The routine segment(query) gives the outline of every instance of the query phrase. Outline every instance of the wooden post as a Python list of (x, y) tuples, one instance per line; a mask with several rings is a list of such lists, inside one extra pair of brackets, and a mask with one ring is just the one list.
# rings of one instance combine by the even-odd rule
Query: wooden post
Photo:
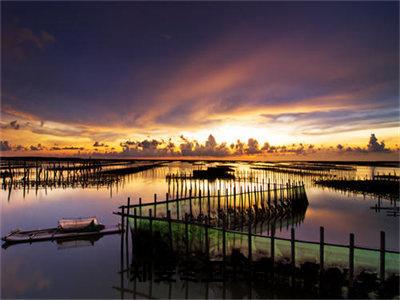
[(180, 200), (176, 200), (176, 219), (179, 220), (180, 216), (180, 211), (179, 206)]
[(224, 220), (223, 219), (222, 231), (223, 235), (222, 233), (222, 243), (223, 259), (224, 264), (225, 266), (226, 256), (226, 225)]
[(240, 210), (243, 211), (244, 207), (243, 191), (243, 187), (240, 187)]
[(226, 208), (226, 212), (228, 212), (228, 207), (229, 197), (229, 193), (227, 187), (225, 191), (226, 196), (225, 198), (226, 204), (225, 202), (226, 206), (225, 204)]
[(154, 194), (154, 217), (157, 217), (157, 208), (156, 210), (157, 204), (157, 194)]
[(210, 225), (211, 211), (210, 193), (210, 189), (208, 187), (207, 201), (207, 205), (208, 205), (207, 209), (208, 217), (207, 224)]
[(139, 198), (139, 216), (142, 217), (142, 198)]
[(169, 209), (169, 194), (167, 191), (166, 196), (166, 215)]
[(192, 204), (192, 190), (190, 187), (189, 192), (189, 214), (191, 218), (193, 217)]
[[(124, 226), (124, 206), (122, 206), (121, 211), (121, 218), (122, 218), (121, 222), (122, 228), (121, 238), (120, 259), (120, 267), (121, 273), (120, 277), (121, 283), (121, 288), (123, 288), (124, 280), (124, 275), (123, 271), (124, 267), (124, 239), (124, 235), (123, 233), (125, 229)], [(121, 298), (125, 297), (124, 296), (123, 289), (121, 292)]]
[(272, 266), (274, 269), (275, 255), (275, 225), (276, 224), (272, 223), (271, 228), (271, 251), (270, 249), (271, 255)]
[(149, 228), (151, 236), (152, 236), (152, 209), (149, 209)]
[(322, 225), (320, 228), (320, 271), (322, 274), (324, 267), (324, 228)]
[(249, 209), (253, 208), (252, 207), (252, 204), (250, 194), (249, 186), (247, 186), (247, 190), (248, 204)]
[(185, 242), (186, 248), (186, 254), (188, 257), (189, 251), (189, 239), (188, 224), (189, 226), (188, 221), (188, 216), (186, 212), (185, 217), (185, 240), (186, 244)]
[(234, 186), (233, 189), (233, 195), (234, 199), (233, 200), (233, 204), (235, 212), (236, 215), (236, 186)]
[(295, 262), (295, 230), (293, 226), (291, 229), (291, 259), (292, 269), (294, 270), (296, 265)]
[(354, 274), (354, 234), (352, 233), (350, 233), (349, 254), (349, 277), (350, 283), (352, 283)]
[(122, 206), (121, 211), (121, 223), (122, 231), (126, 230), (125, 229), (125, 206)]
[(202, 212), (202, 202), (201, 204), (202, 198), (202, 194), (200, 189), (199, 191), (199, 199), (198, 197), (199, 201), (199, 213), (201, 216)]
[(249, 211), (249, 215), (248, 234), (248, 259), (250, 263), (252, 260), (252, 235), (251, 237), (252, 231), (252, 216), (251, 211)]
[(204, 227), (205, 240), (206, 252), (206, 256), (208, 260), (209, 257), (209, 240), (208, 231), (208, 227), (206, 224)]
[(220, 189), (218, 189), (217, 193), (219, 194), (217, 195), (218, 199), (217, 203), (218, 213), (220, 210)]
[(382, 231), (380, 233), (380, 278), (381, 282), (384, 282), (385, 278), (385, 233), (386, 232)]
[(172, 251), (172, 228), (171, 217), (171, 213), (168, 209), (167, 214), (168, 224), (169, 236), (170, 248)]
[(128, 197), (127, 202), (127, 215), (129, 215), (130, 211), (130, 197)]

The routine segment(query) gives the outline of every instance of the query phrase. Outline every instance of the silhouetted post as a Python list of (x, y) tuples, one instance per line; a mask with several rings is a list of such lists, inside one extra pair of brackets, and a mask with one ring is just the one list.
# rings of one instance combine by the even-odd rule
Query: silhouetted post
[(291, 229), (291, 258), (292, 268), (294, 271), (295, 267), (295, 230), (293, 226)]
[(207, 209), (208, 217), (207, 224), (210, 225), (211, 211), (210, 193), (210, 189), (208, 187), (207, 201), (207, 205), (208, 205)]
[(186, 212), (185, 217), (185, 240), (186, 244), (185, 242), (186, 248), (186, 254), (188, 257), (189, 251), (189, 240), (188, 223), (188, 216)]
[(128, 197), (127, 200), (127, 215), (129, 215), (130, 211), (130, 197)]
[(250, 211), (249, 212), (249, 217), (248, 234), (248, 259), (250, 263), (252, 259), (252, 235), (251, 237), (252, 231), (252, 215)]
[(320, 270), (322, 274), (324, 267), (324, 228), (322, 225), (320, 228)]
[(225, 193), (226, 195), (225, 200), (226, 204), (225, 202), (226, 212), (228, 212), (229, 195), (229, 194), (228, 190), (226, 187)]
[(179, 202), (181, 201), (177, 200), (176, 201), (176, 218), (178, 221), (180, 217), (180, 213)]
[(223, 263), (225, 267), (226, 255), (226, 225), (224, 220), (223, 219), (222, 230), (222, 245), (223, 259)]
[(236, 186), (234, 186), (233, 189), (233, 203), (234, 209), (235, 223), (236, 221)]
[(380, 276), (381, 282), (384, 282), (385, 278), (385, 233), (386, 232), (382, 231), (380, 233)]
[(249, 186), (247, 186), (247, 195), (246, 195), (248, 199), (248, 206), (250, 210), (252, 206), (250, 194)]
[(153, 235), (152, 232), (152, 209), (149, 209), (149, 229), (151, 237), (151, 240)]
[(240, 187), (240, 210), (243, 211), (244, 207), (243, 191), (243, 187)]
[(206, 251), (206, 256), (208, 260), (209, 257), (209, 240), (208, 231), (208, 227), (206, 224), (204, 228), (205, 241)]
[(167, 191), (166, 196), (166, 213), (169, 209), (169, 194)]
[(349, 277), (350, 285), (352, 284), (354, 273), (354, 234), (352, 233), (350, 233), (349, 254)]
[(260, 185), (259, 189), (261, 190), (259, 190), (260, 200), (261, 207), (264, 211), (265, 207), (265, 198), (264, 196), (263, 185)]
[(270, 249), (271, 255), (272, 266), (274, 269), (275, 255), (275, 226), (273, 223), (271, 226), (271, 251)]
[(254, 205), (256, 210), (258, 208), (258, 204), (257, 191), (256, 186), (253, 186), (252, 196), (254, 200)]
[(155, 218), (157, 215), (156, 211), (158, 210), (156, 210), (157, 204), (157, 194), (154, 194), (154, 214)]
[(122, 206), (121, 209), (121, 223), (122, 231), (126, 230), (125, 229), (125, 206)]
[(128, 248), (129, 236), (128, 238), (129, 226), (129, 213), (130, 207), (129, 209), (130, 203), (130, 197), (127, 198), (126, 216), (125, 233), (126, 245)]
[(192, 204), (192, 189), (190, 189), (189, 192), (189, 214), (191, 218), (193, 217)]
[(221, 205), (220, 200), (220, 195), (221, 197), (220, 193), (220, 189), (218, 189), (217, 194), (217, 199), (218, 197), (217, 201), (217, 205), (218, 213), (220, 210), (220, 203)]
[(171, 217), (171, 213), (168, 209), (167, 214), (168, 224), (169, 236), (170, 248), (172, 251), (172, 228)]
[(201, 204), (202, 198), (202, 194), (200, 189), (199, 192), (199, 215), (203, 214), (202, 213), (202, 202)]
[(270, 187), (270, 183), (268, 180), (268, 194), (267, 198), (268, 204), (268, 208), (272, 207), (271, 206), (271, 194)]
[(139, 198), (139, 216), (142, 217), (142, 198)]
[(120, 260), (120, 268), (121, 276), (120, 274), (121, 290), (121, 298), (125, 297), (124, 296), (124, 289), (123, 291), (124, 283), (124, 271), (123, 273), (124, 265), (124, 237), (123, 230), (124, 232), (124, 206), (122, 206), (121, 211), (121, 222), (122, 230), (121, 237)]

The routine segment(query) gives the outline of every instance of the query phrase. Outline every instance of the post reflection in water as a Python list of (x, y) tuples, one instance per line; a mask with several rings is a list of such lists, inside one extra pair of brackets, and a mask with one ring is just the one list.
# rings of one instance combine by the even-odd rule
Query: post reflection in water
[[(130, 206), (128, 201), (128, 205), (121, 207), (122, 223), (131, 221), (131, 227), (127, 228), (124, 236), (132, 235), (132, 262), (126, 266), (122, 263), (121, 270), (130, 272), (130, 281), (134, 280), (135, 294), (137, 286), (136, 281), (149, 283), (151, 289), (153, 285), (153, 272), (155, 276), (154, 282), (169, 282), (169, 296), (172, 282), (176, 288), (183, 281), (194, 281), (199, 285), (206, 284), (206, 293), (205, 297), (209, 297), (209, 283), (215, 283), (220, 288), (223, 282), (222, 298), (226, 296), (225, 286), (237, 281), (247, 284), (247, 297), (264, 298), (274, 286), (279, 285), (287, 292), (309, 297), (342, 297), (342, 287), (349, 287), (349, 292), (356, 296), (363, 295), (368, 292), (362, 285), (365, 268), (371, 267), (370, 260), (377, 250), (354, 247), (354, 235), (350, 234), (353, 241), (349, 247), (324, 243), (324, 228), (320, 227), (320, 244), (295, 240), (295, 227), (291, 228), (291, 241), (275, 237), (276, 218), (268, 220), (272, 228), (268, 237), (254, 234), (253, 228), (257, 228), (259, 205), (267, 200), (262, 195), (262, 188), (255, 195), (260, 192), (260, 198), (251, 200), (252, 191), (248, 191), (249, 204), (246, 209), (248, 216), (246, 222), (247, 230), (230, 226), (231, 219), (227, 213), (232, 209), (232, 202), (227, 188), (225, 203), (220, 203), (220, 190), (217, 194), (218, 204), (217, 214), (212, 217), (210, 193), (202, 198), (200, 190), (198, 194), (198, 201), (192, 209), (192, 197), (184, 198), (164, 201)], [(398, 277), (391, 275), (398, 273), (399, 254), (395, 252), (385, 252), (384, 231), (381, 235), (380, 265), (371, 268), (380, 269), (379, 286), (392, 284)], [(184, 221), (180, 220), (178, 212), (172, 220), (169, 207), (172, 201), (177, 207), (181, 206), (182, 214), (185, 214)], [(203, 200), (208, 202), (207, 216), (203, 219), (201, 209)], [(294, 218), (303, 211), (293, 210), (286, 218)], [(293, 200), (293, 194), (288, 192), (293, 188), (287, 185), (287, 200)], [(166, 216), (155, 213), (157, 208), (167, 209)], [(296, 196), (290, 208), (303, 198)], [(351, 284), (356, 273), (356, 282), (361, 282), (360, 286)], [(319, 288), (317, 292), (308, 288), (317, 284)], [(121, 237), (121, 249), (124, 249), (123, 243), (129, 241)], [(124, 278), (122, 278), (120, 290), (124, 292)], [(148, 208), (149, 215), (142, 214), (142, 210)], [(367, 258), (360, 256), (360, 251), (366, 252)], [(243, 215), (243, 207), (239, 206), (239, 215)], [(268, 281), (268, 290), (258, 288), (264, 286)], [(271, 189), (267, 189), (269, 203)], [(390, 274), (389, 280), (385, 278), (385, 272)], [(325, 252), (330, 253), (330, 257), (325, 259)], [(189, 199), (190, 207), (183, 205)], [(262, 216), (266, 213), (262, 204)], [(121, 262), (125, 257), (121, 251)], [(133, 207), (133, 215), (128, 213)], [(252, 295), (255, 287), (257, 295)], [(241, 196), (234, 192), (233, 197)], [(234, 217), (237, 209), (234, 205)], [(197, 211), (197, 215), (193, 215), (192, 211)], [(338, 284), (332, 286), (332, 280)], [(211, 218), (218, 218), (212, 223)], [(344, 256), (339, 254), (344, 249)], [(357, 260), (357, 268), (353, 267)], [(385, 267), (386, 260), (390, 263)], [(275, 205), (279, 201), (275, 198)], [(315, 262), (318, 256), (319, 263)]]

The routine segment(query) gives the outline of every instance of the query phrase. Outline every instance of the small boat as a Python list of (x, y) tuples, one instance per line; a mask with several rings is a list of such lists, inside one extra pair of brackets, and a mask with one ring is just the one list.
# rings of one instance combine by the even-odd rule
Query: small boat
[(85, 237), (98, 236), (123, 232), (120, 224), (113, 226), (106, 226), (98, 222), (97, 217), (91, 217), (89, 218), (64, 219), (58, 220), (58, 227), (52, 228), (27, 231), (22, 231), (18, 229), (11, 232), (2, 238), (2, 240), (9, 244), (22, 243), (29, 243), (41, 241), (65, 240), (70, 239), (77, 239)]

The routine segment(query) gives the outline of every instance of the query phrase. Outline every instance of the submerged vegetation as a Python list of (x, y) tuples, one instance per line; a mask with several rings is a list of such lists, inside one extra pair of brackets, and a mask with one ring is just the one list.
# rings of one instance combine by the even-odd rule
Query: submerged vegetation
[[(187, 237), (183, 237), (181, 246), (171, 243), (172, 236), (166, 235), (160, 227), (155, 227), (151, 230), (140, 228), (131, 230), (132, 244), (131, 260), (127, 269), (129, 281), (134, 282), (134, 288), (139, 290), (138, 285), (146, 281), (163, 282), (189, 282), (220, 283), (221, 293), (217, 298), (226, 298), (227, 291), (237, 292), (244, 297), (252, 298), (253, 297), (268, 298), (274, 295), (279, 295), (284, 298), (290, 297), (297, 298), (368, 298), (372, 293), (379, 298), (392, 298), (399, 295), (399, 276), (394, 274), (382, 281), (376, 273), (364, 270), (357, 274), (352, 274), (349, 269), (332, 266), (321, 268), (321, 264), (311, 261), (304, 261), (295, 265), (288, 259), (283, 258), (275, 260), (274, 256), (268, 257), (249, 258), (240, 248), (229, 248), (224, 256), (217, 259), (208, 252), (197, 248), (187, 248)], [(194, 236), (189, 232), (190, 247), (192, 247)], [(226, 242), (232, 244), (231, 240)], [(236, 290), (232, 287), (236, 285)]]

